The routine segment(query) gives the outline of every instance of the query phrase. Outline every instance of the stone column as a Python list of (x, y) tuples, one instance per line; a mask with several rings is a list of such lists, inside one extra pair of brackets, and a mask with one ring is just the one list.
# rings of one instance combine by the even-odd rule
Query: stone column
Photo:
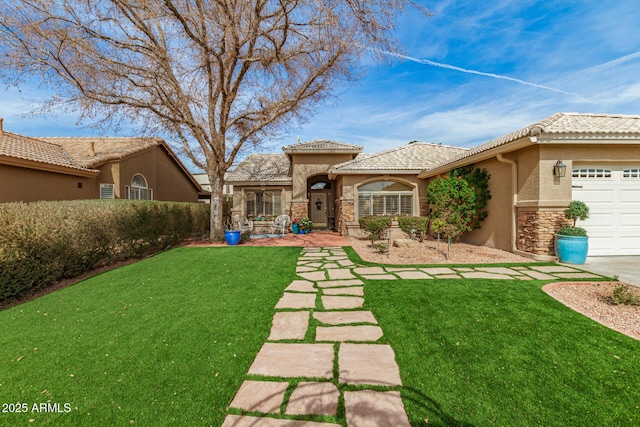
[(518, 210), (518, 231), (517, 248), (522, 251), (538, 255), (555, 255), (554, 242), (555, 234), (561, 227), (572, 224), (571, 220), (567, 220), (564, 216), (564, 210)]
[(336, 226), (337, 230), (340, 234), (344, 236), (348, 235), (347, 223), (355, 220), (355, 216), (354, 201), (346, 199), (339, 199), (335, 201), (336, 211)]
[(291, 215), (292, 219), (305, 217), (309, 217), (308, 206), (308, 200), (295, 200), (291, 202)]

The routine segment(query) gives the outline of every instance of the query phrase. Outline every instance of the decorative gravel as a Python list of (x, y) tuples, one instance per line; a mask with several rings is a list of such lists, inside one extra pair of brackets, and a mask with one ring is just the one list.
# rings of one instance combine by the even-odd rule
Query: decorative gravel
[[(611, 305), (604, 300), (611, 295), (618, 283), (603, 282), (599, 283), (577, 283), (555, 283), (547, 285), (543, 288), (549, 295), (571, 308), (583, 314), (604, 325), (640, 341), (640, 306), (626, 305)], [(636, 294), (640, 294), (640, 290), (635, 290)]]

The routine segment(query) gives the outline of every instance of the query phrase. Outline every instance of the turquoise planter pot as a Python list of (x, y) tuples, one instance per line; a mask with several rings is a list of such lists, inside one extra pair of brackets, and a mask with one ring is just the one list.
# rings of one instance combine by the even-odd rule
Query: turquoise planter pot
[(241, 231), (237, 230), (239, 231), (226, 231), (225, 234), (225, 239), (228, 245), (237, 245), (240, 243), (241, 237)]
[(572, 264), (585, 264), (588, 252), (588, 236), (576, 236), (556, 235), (555, 242), (555, 250), (560, 262)]
[(295, 223), (293, 224), (292, 225), (292, 230), (293, 234), (299, 234), (299, 224)]

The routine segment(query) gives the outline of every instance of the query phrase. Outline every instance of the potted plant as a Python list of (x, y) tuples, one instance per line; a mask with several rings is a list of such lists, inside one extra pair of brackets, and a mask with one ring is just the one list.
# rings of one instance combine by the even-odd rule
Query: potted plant
[(585, 264), (588, 251), (588, 238), (586, 230), (580, 227), (576, 227), (576, 223), (578, 219), (585, 220), (589, 217), (589, 209), (586, 204), (580, 201), (572, 201), (569, 206), (564, 212), (565, 218), (573, 220), (573, 225), (563, 227), (556, 233), (555, 240), (555, 250), (560, 262), (574, 264)]
[(229, 245), (238, 245), (240, 242), (242, 236), (241, 235), (241, 231), (239, 230), (234, 230), (232, 224), (226, 222), (225, 227), (225, 240), (228, 246)]
[(299, 234), (299, 220), (298, 218), (294, 218), (291, 226), (293, 235), (294, 234)]
[(307, 217), (301, 217), (298, 223), (299, 225), (299, 230), (300, 234), (306, 234), (310, 233), (313, 225), (312, 221)]

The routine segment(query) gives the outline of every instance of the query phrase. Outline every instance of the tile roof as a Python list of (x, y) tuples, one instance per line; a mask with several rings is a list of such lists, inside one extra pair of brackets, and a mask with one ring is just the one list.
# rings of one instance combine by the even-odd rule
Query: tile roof
[(277, 185), (280, 184), (284, 185), (292, 183), (291, 168), (291, 162), (287, 155), (283, 154), (250, 154), (233, 170), (228, 172), (225, 176), (225, 182), (229, 184), (245, 182), (252, 182)]
[(331, 168), (331, 173), (336, 173), (340, 174), (349, 173), (362, 173), (384, 171), (406, 171), (412, 173), (434, 166), (442, 162), (467, 150), (466, 148), (456, 147), (430, 143), (416, 142), (396, 148), (378, 153), (358, 156), (356, 159), (336, 165)]
[(528, 136), (544, 138), (547, 134), (551, 139), (564, 135), (588, 135), (601, 136), (606, 134), (640, 137), (640, 116), (636, 115), (585, 114), (581, 113), (565, 113), (559, 112), (538, 122), (480, 145), (445, 161), (433, 167), (432, 169), (439, 168), (505, 145)]
[(62, 146), (39, 139), (24, 136), (5, 131), (0, 132), (0, 156), (6, 156), (45, 164), (64, 167), (82, 171), (97, 172), (75, 161)]
[[(163, 139), (155, 137), (44, 137), (39, 139), (62, 146), (76, 162), (86, 167), (96, 167), (109, 161), (121, 159), (127, 156), (154, 146), (163, 145)], [(93, 147), (94, 152), (92, 152), (92, 143)]]
[(342, 143), (328, 140), (316, 140), (314, 141), (306, 142), (281, 147), (286, 154), (295, 153), (321, 153), (334, 152), (359, 153), (362, 151), (363, 147), (358, 145)]

